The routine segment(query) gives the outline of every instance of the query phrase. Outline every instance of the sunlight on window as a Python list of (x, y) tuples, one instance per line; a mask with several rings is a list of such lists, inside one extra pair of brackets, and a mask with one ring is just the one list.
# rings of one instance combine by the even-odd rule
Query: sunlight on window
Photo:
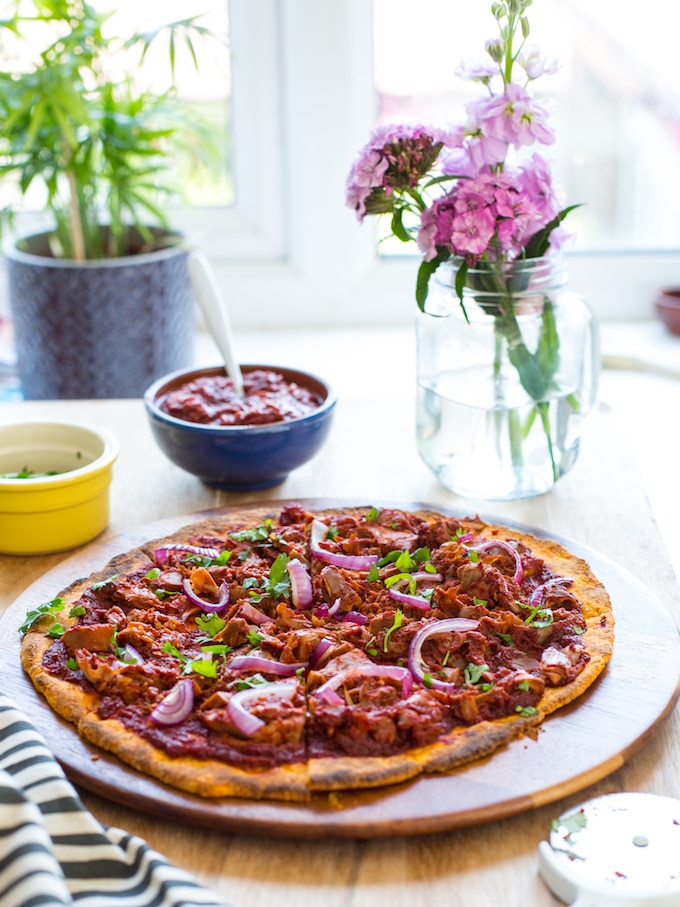
[[(667, 249), (680, 247), (680, 104), (680, 79), (677, 74), (677, 36), (680, 32), (680, 6), (673, 0), (648, 0), (643, 9), (630, 0), (536, 0), (530, 9), (531, 41), (546, 57), (560, 61), (561, 70), (536, 84), (536, 94), (553, 102), (552, 121), (558, 137), (552, 149), (556, 169), (568, 200), (584, 204), (569, 218), (578, 250), (631, 249)], [(450, 0), (420, 0), (416, 16), (409, 0), (374, 0), (374, 55), (379, 123), (416, 122), (444, 126), (465, 121), (464, 104), (479, 95), (480, 87), (458, 80), (454, 73), (460, 61), (484, 57), (484, 41), (497, 33), (490, 2), (463, 3)]]

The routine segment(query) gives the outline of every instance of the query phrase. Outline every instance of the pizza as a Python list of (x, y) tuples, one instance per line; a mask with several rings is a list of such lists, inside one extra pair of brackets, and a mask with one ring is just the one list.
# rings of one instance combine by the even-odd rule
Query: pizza
[(22, 627), (22, 664), (35, 687), (82, 738), (163, 783), (198, 796), (307, 801), (313, 792), (382, 787), (428, 773), (445, 772), (487, 755), (517, 738), (536, 734), (546, 716), (581, 696), (602, 672), (613, 650), (614, 624), (610, 597), (587, 563), (555, 541), (472, 517), (461, 518), (431, 510), (373, 506), (315, 509), (305, 501), (215, 511), (171, 535), (117, 556), (100, 570), (30, 610)]

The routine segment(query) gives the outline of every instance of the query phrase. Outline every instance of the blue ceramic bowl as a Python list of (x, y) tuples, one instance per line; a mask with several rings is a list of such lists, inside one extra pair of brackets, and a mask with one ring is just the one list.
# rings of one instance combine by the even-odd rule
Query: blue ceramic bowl
[(327, 383), (314, 375), (289, 368), (265, 365), (243, 365), (243, 373), (257, 369), (268, 369), (281, 374), (288, 381), (309, 389), (323, 399), (320, 406), (307, 415), (286, 421), (256, 425), (215, 426), (180, 420), (160, 409), (164, 396), (186, 383), (202, 376), (225, 375), (225, 370), (220, 366), (177, 371), (163, 377), (151, 385), (144, 394), (144, 402), (154, 437), (163, 453), (175, 464), (196, 476), (209, 486), (221, 489), (240, 491), (266, 488), (282, 483), (289, 473), (309, 460), (317, 453), (327, 438), (336, 401), (335, 394)]

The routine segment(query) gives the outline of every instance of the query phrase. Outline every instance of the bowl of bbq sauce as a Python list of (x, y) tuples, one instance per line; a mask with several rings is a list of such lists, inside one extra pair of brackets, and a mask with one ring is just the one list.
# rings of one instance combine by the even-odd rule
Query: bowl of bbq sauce
[(244, 393), (240, 395), (222, 365), (178, 371), (163, 377), (150, 386), (144, 394), (144, 402), (153, 435), (161, 450), (174, 464), (198, 477), (204, 483), (215, 488), (238, 491), (255, 490), (274, 486), (283, 482), (289, 473), (315, 456), (327, 438), (336, 401), (335, 393), (324, 380), (310, 373), (290, 368), (264, 365), (242, 365)]

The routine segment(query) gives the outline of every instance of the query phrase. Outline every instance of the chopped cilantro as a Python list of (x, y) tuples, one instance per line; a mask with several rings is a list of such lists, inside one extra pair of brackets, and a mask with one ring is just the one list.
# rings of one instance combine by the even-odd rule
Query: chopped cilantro
[(329, 540), (333, 540), (337, 537), (338, 533), (337, 527), (332, 526), (328, 527), (325, 538)]
[(478, 597), (473, 597), (473, 601), (474, 605), (479, 606), (485, 606), (489, 603), (488, 602), (487, 600), (476, 598)]
[(87, 613), (85, 607), (81, 605), (74, 605), (69, 612), (69, 617), (74, 617), (81, 616)]
[(414, 595), (417, 588), (416, 580), (408, 573), (404, 573), (402, 572), (389, 577), (385, 579), (385, 587), (388, 589), (400, 582), (405, 581), (408, 583), (408, 587), (409, 594)]
[(479, 554), (473, 549), (468, 549), (467, 551), (470, 562), (471, 562), (475, 563), (479, 561)]
[(392, 624), (385, 634), (383, 642), (383, 652), (387, 653), (388, 649), (389, 639), (392, 633), (402, 625), (403, 613), (401, 609), (396, 611)]
[(254, 630), (250, 630), (247, 635), (248, 642), (254, 647), (259, 647), (261, 641), (265, 638), (264, 634)]
[(528, 679), (524, 679), (517, 684), (516, 689), (523, 692), (527, 692), (531, 689)]
[(194, 672), (202, 676), (213, 678), (217, 678), (217, 663), (211, 659), (197, 659), (190, 662), (189, 667), (190, 671)]
[(371, 507), (367, 512), (365, 516), (365, 522), (377, 522), (379, 515), (379, 509), (376, 507)]
[(372, 648), (366, 648), (366, 653), (375, 658), (378, 654), (378, 650), (375, 648), (370, 647)]
[(471, 662), (466, 667), (464, 673), (465, 682), (470, 684), (475, 685), (479, 682), (483, 673), (489, 670), (489, 666), (485, 664), (478, 665)]
[(50, 629), (47, 631), (46, 636), (50, 638), (59, 638), (65, 633), (65, 628), (59, 623), (55, 621)]
[(503, 633), (497, 632), (496, 634), (498, 638), (499, 638), (508, 645), (513, 645), (513, 640), (510, 634)]
[(66, 665), (68, 669), (74, 672), (78, 670), (78, 665), (75, 657), (72, 656), (67, 659)]
[(585, 632), (583, 628), (579, 626), (576, 625), (571, 628), (573, 632), (577, 635), (581, 635)]
[(424, 673), (423, 678), (423, 683), (425, 687), (429, 689), (432, 688), (433, 678), (431, 673)]
[(230, 533), (230, 537), (237, 541), (248, 541), (252, 542), (267, 541), (271, 533), (273, 520), (267, 519), (255, 528), (238, 531)]
[(244, 690), (267, 684), (269, 682), (260, 673), (256, 673), (247, 678), (238, 678), (227, 685), (233, 687), (239, 690)]
[(154, 595), (161, 601), (163, 601), (178, 594), (178, 591), (172, 591), (164, 589), (159, 588), (154, 590)]
[(375, 582), (379, 581), (380, 577), (378, 566), (376, 564), (372, 564), (366, 578), (368, 582)]
[(36, 608), (27, 612), (25, 622), (19, 628), (20, 633), (25, 634), (30, 627), (44, 614), (58, 612), (62, 610), (65, 604), (63, 597), (58, 597), (40, 605)]
[(527, 626), (535, 628), (544, 628), (550, 626), (553, 622), (554, 618), (552, 610), (548, 608), (535, 607), (531, 609), (529, 615), (525, 618), (524, 622)]
[(190, 554), (184, 559), (184, 563), (205, 567), (206, 568), (212, 566), (222, 566), (226, 565), (231, 556), (231, 551), (227, 550), (223, 550), (216, 558), (195, 554)]
[(160, 576), (161, 572), (160, 568), (155, 567), (146, 572), (145, 578), (152, 580), (157, 578)]
[(226, 625), (225, 620), (216, 614), (202, 614), (196, 617), (196, 622), (199, 628), (211, 638), (221, 631)]
[(162, 644), (162, 650), (168, 654), (172, 655), (177, 658), (183, 661), (186, 661), (186, 656), (183, 655), (173, 644), (167, 641)]
[(514, 711), (519, 714), (523, 717), (529, 717), (537, 714), (538, 710), (532, 706), (524, 706), (517, 705)]
[(205, 644), (200, 646), (203, 652), (224, 656), (232, 651), (232, 647), (225, 644)]
[(258, 578), (254, 577), (246, 577), (243, 582), (242, 587), (245, 591), (246, 590), (259, 587), (259, 582)]
[(113, 582), (118, 578), (120, 574), (114, 574), (109, 577), (99, 582), (93, 584), (90, 588), (94, 591), (97, 591), (106, 585)]

